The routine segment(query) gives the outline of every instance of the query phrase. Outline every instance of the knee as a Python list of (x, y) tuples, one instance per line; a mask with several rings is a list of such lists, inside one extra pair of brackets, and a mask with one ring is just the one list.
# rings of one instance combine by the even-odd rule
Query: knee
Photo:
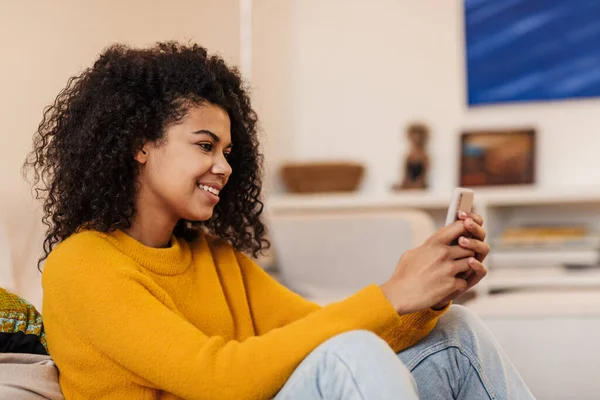
[(459, 339), (461, 342), (468, 341), (479, 341), (491, 336), (483, 322), (476, 314), (464, 306), (456, 305), (452, 305), (448, 310), (438, 321), (436, 330), (449, 338)]
[(314, 353), (318, 357), (320, 369), (325, 370), (334, 375), (338, 376), (341, 370), (343, 374), (349, 373), (357, 379), (370, 376), (375, 372), (399, 383), (403, 382), (407, 387), (414, 387), (414, 382), (412, 376), (407, 368), (401, 361), (392, 348), (382, 339), (372, 332), (364, 330), (355, 330), (334, 336), (315, 349)]
[(444, 319), (448, 319), (454, 322), (455, 324), (463, 326), (469, 326), (481, 324), (481, 321), (477, 315), (469, 309), (463, 306), (459, 305), (452, 305), (448, 310), (442, 317)]
[(341, 362), (352, 369), (358, 366), (375, 365), (379, 364), (384, 365), (398, 362), (398, 357), (389, 345), (382, 339), (374, 333), (364, 330), (354, 330), (333, 337), (325, 342), (315, 349), (315, 353), (320, 354), (323, 360), (328, 360), (328, 362), (337, 361)]
[(317, 351), (348, 357), (354, 357), (359, 356), (364, 353), (393, 353), (393, 351), (386, 342), (373, 332), (362, 330), (355, 330), (336, 335), (331, 338), (318, 347)]
[(386, 342), (373, 333), (362, 330), (356, 330), (334, 336), (317, 347), (303, 362), (311, 372), (310, 376), (323, 398), (364, 398), (368, 399), (383, 398), (416, 398), (416, 384), (411, 374), (395, 353)]

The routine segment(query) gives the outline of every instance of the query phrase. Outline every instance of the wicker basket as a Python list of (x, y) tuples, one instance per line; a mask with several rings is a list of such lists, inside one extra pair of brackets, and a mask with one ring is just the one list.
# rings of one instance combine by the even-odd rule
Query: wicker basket
[(329, 192), (354, 191), (358, 188), (364, 173), (364, 168), (362, 164), (347, 162), (324, 162), (320, 163), (306, 163), (286, 164), (281, 167), (281, 176), (289, 191), (295, 193), (310, 193)]

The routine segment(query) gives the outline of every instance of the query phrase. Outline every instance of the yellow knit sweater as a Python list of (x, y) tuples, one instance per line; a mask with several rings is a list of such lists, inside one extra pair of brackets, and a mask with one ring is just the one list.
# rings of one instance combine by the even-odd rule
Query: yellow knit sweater
[(49, 350), (60, 371), (60, 383), (66, 399), (237, 399), (268, 399), (275, 395), (305, 356), (327, 339), (342, 332), (358, 329), (370, 330), (380, 335), (397, 351), (412, 345), (431, 332), (440, 313), (430, 310), (399, 317), (377, 285), (369, 286), (345, 300), (322, 308), (303, 299), (274, 281), (246, 256), (207, 237), (189, 243), (174, 237), (170, 248), (160, 249), (146, 247), (121, 231), (105, 234), (92, 231), (83, 231), (72, 236), (56, 247), (47, 260), (43, 276), (43, 315)]

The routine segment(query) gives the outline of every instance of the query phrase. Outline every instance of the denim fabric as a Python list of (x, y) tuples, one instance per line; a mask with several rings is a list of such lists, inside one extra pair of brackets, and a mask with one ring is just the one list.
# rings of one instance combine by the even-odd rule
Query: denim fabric
[(411, 400), (420, 398), (426, 400), (466, 399), (483, 400), (526, 400), (534, 398), (516, 370), (482, 321), (467, 309), (460, 306), (452, 306), (439, 320), (435, 329), (425, 338), (416, 345), (396, 355), (382, 339), (367, 331), (353, 331), (339, 335), (325, 342), (305, 358), (276, 397), (276, 400), (338, 399), (359, 400)]

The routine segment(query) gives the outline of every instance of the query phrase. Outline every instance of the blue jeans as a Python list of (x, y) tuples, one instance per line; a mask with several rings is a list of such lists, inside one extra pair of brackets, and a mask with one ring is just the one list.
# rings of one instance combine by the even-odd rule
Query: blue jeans
[(425, 338), (416, 345), (397, 354), (379, 337), (369, 331), (353, 331), (339, 335), (323, 343), (304, 359), (278, 394), (274, 400), (340, 399), (349, 400), (407, 400), (420, 399), (431, 400), (462, 399), (466, 400), (505, 399), (525, 400), (535, 399), (504, 352), (480, 319), (463, 306), (452, 306), (439, 320), (435, 329)]

